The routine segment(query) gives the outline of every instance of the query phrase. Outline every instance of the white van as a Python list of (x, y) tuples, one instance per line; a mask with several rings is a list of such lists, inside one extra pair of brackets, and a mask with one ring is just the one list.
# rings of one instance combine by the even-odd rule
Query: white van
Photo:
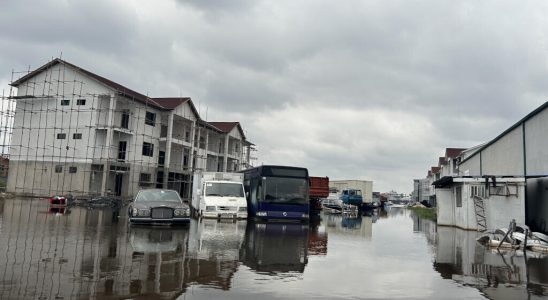
[(209, 172), (195, 172), (193, 180), (192, 209), (196, 215), (206, 218), (234, 218), (243, 219), (247, 218), (247, 204), (243, 184), (243, 174), (239, 173)]

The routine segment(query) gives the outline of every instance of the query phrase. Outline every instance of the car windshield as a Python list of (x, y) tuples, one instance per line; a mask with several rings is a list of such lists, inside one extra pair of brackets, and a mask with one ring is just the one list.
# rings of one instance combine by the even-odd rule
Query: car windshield
[(242, 183), (225, 183), (207, 182), (205, 187), (206, 191), (206, 196), (211, 196), (232, 197), (244, 197)]
[(269, 177), (263, 181), (264, 193), (264, 202), (283, 204), (307, 204), (308, 186), (308, 180), (301, 178), (291, 178)]
[(173, 191), (165, 190), (141, 190), (138, 194), (134, 202), (160, 202), (158, 201), (167, 202), (172, 202), (181, 203), (181, 200), (177, 192)]

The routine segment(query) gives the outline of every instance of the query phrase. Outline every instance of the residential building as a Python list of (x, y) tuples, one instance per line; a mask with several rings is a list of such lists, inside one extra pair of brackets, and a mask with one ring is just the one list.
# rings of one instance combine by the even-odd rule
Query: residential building
[(446, 148), (444, 156), (438, 158), (438, 166), (432, 166), (428, 172), (426, 178), (420, 179), (414, 179), (414, 184), (413, 199), (420, 202), (425, 201), (432, 206), (436, 206), (436, 194), (435, 187), (431, 184), (434, 182), (445, 176), (459, 175), (458, 164), (461, 158), (460, 154), (467, 149), (461, 148)]
[(10, 150), (10, 163), (7, 190), (12, 193), (39, 196), (49, 196), (57, 194), (69, 194), (82, 197), (91, 197), (95, 195), (110, 195), (131, 198), (139, 189), (157, 187), (177, 190), (183, 198), (190, 198), (192, 174), (195, 170), (218, 171), (237, 171), (251, 166), (251, 152), (254, 146), (247, 138), (240, 122), (208, 122), (201, 118), (191, 99), (187, 97), (175, 97), (153, 98), (139, 93), (103, 77), (60, 59), (55, 59), (11, 83), (17, 90), (16, 95), (10, 98), (15, 104)]

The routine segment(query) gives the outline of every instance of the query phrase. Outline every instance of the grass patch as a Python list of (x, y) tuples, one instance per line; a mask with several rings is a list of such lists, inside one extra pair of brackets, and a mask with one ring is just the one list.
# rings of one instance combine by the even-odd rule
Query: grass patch
[(416, 207), (412, 207), (408, 208), (411, 209), (419, 218), (428, 219), (435, 221), (437, 220), (436, 208)]

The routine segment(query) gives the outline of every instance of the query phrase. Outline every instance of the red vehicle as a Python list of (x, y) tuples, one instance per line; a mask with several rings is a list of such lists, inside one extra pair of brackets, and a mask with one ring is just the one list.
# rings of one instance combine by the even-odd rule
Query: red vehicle
[(322, 208), (321, 199), (329, 197), (329, 177), (317, 177), (309, 176), (310, 184), (309, 196), (310, 202), (310, 215), (318, 215)]
[(48, 198), (50, 205), (53, 206), (62, 207), (67, 206), (67, 201), (66, 197), (60, 196), (54, 196), (49, 198)]

